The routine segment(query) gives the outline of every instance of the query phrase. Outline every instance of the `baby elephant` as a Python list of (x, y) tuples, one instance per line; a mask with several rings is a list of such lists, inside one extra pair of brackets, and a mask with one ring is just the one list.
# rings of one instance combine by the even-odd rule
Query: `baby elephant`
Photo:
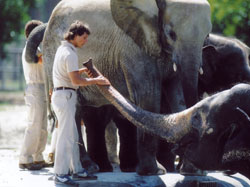
[(134, 105), (127, 100), (117, 91), (112, 86), (106, 87), (99, 87), (104, 96), (130, 121), (136, 126), (143, 129), (176, 145), (175, 152), (192, 163), (198, 168), (204, 170), (232, 170), (241, 173), (250, 179), (250, 121), (249, 117), (250, 113), (250, 84), (239, 84), (229, 89), (206, 98), (189, 108), (181, 112), (168, 115), (157, 114), (146, 111)]
[(239, 40), (234, 38), (226, 37), (214, 34), (209, 34), (205, 41), (202, 52), (202, 57), (203, 63), (202, 67), (204, 72), (202, 75), (199, 75), (199, 82), (198, 86), (199, 90), (199, 96), (201, 97), (204, 92), (211, 94), (215, 92), (221, 91), (229, 88), (237, 83), (245, 83), (250, 82), (250, 70), (249, 66), (250, 54), (250, 48), (245, 44)]

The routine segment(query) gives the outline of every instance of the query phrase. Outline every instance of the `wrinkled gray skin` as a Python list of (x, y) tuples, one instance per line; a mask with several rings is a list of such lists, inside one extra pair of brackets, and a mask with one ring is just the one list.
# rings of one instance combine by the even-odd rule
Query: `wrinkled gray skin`
[[(211, 31), (210, 10), (208, 2), (204, 0), (197, 1), (193, 0), (184, 1), (170, 0), (133, 0), (129, 1), (115, 0), (66, 0), (60, 2), (53, 11), (48, 23), (43, 42), (43, 48), (45, 69), (48, 80), (49, 89), (53, 87), (52, 82), (52, 69), (53, 61), (56, 50), (60, 43), (66, 30), (73, 21), (77, 19), (89, 24), (92, 33), (87, 44), (83, 48), (78, 50), (80, 67), (82, 62), (91, 57), (95, 65), (125, 97), (135, 104), (146, 110), (158, 113), (160, 112), (160, 106), (162, 89), (167, 90), (168, 98), (172, 112), (180, 111), (194, 104), (197, 100), (198, 71), (201, 66), (202, 52), (202, 46), (206, 36)], [(150, 135), (146, 134), (142, 131), (138, 131), (138, 149), (139, 165), (137, 171), (140, 175), (160, 174), (165, 172), (164, 169), (157, 165), (155, 158), (157, 139)], [(83, 105), (99, 106), (110, 103), (100, 93), (95, 86), (81, 87), (82, 96), (87, 100)], [(176, 73), (173, 69), (177, 69)]]
[(198, 168), (204, 170), (232, 170), (241, 173), (250, 179), (250, 139), (249, 135), (250, 131), (250, 84), (239, 84), (229, 89), (206, 98), (189, 108), (181, 112), (173, 114), (167, 115), (158, 114), (143, 110), (129, 102), (116, 90), (111, 86), (100, 86), (100, 89), (103, 94), (124, 116), (136, 126), (162, 138), (169, 142), (176, 144), (175, 152), (193, 164)]

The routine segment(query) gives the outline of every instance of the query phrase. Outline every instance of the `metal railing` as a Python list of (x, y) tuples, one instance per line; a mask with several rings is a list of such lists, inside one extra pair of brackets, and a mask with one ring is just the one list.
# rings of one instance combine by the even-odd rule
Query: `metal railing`
[(24, 90), (25, 86), (22, 64), (22, 49), (18, 48), (12, 48), (7, 52), (6, 57), (7, 58), (1, 59), (0, 60), (0, 91), (17, 91)]

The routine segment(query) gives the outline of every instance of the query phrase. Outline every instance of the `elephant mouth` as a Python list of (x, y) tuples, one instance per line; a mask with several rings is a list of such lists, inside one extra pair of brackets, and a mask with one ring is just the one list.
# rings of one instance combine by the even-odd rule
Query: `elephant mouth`
[(222, 161), (222, 163), (224, 163), (236, 161), (240, 161), (244, 160), (246, 161), (250, 161), (250, 150), (248, 149), (239, 149), (235, 150), (232, 150), (227, 152), (223, 154)]
[(188, 153), (192, 152), (192, 151), (196, 144), (197, 146), (197, 140), (196, 136), (192, 133), (191, 133), (187, 135), (186, 135), (177, 143), (175, 148), (171, 151), (174, 151), (172, 152), (178, 155), (183, 156), (187, 155), (187, 151)]

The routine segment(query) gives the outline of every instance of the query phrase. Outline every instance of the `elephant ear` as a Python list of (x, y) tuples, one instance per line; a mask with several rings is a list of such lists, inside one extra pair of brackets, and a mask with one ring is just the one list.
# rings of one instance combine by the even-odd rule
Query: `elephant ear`
[(210, 45), (203, 47), (202, 52), (202, 57), (203, 61), (202, 62), (202, 66), (204, 73), (203, 75), (206, 76), (210, 77), (214, 75), (213, 74), (216, 70), (217, 66), (216, 68), (216, 62), (219, 57), (219, 54), (217, 50), (214, 46)]
[(25, 55), (25, 60), (29, 63), (37, 63), (38, 61), (37, 50), (39, 45), (43, 39), (43, 37), (47, 24), (48, 23), (44, 23), (34, 28), (30, 34), (27, 40)]
[(222, 158), (223, 163), (225, 163), (237, 160), (249, 160), (249, 151), (247, 151), (246, 147), (248, 147), (249, 137), (250, 123), (250, 119), (248, 115), (245, 111), (240, 108), (237, 107), (234, 114), (235, 118), (235, 121), (233, 125), (231, 123), (232, 130), (229, 137), (228, 138), (224, 147), (223, 154), (223, 160)]
[(111, 10), (113, 18), (115, 22), (127, 35), (131, 37), (136, 44), (141, 48), (142, 48), (150, 55), (156, 56), (160, 56), (161, 50), (161, 46), (159, 40), (158, 17), (158, 9), (155, 1), (151, 0), (132, 0), (128, 1), (122, 0), (111, 0)]

